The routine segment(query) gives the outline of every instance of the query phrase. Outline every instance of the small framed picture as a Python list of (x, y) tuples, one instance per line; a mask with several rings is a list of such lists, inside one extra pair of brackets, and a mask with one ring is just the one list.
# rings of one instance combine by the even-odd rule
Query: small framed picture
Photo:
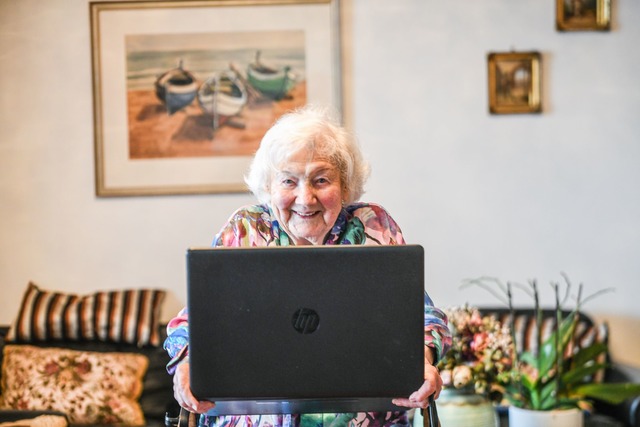
[(610, 28), (610, 0), (556, 0), (556, 23), (558, 31), (586, 31), (590, 30), (603, 31), (608, 31)]
[(488, 62), (489, 111), (493, 114), (532, 113), (541, 113), (541, 95), (540, 82), (541, 56), (539, 52), (533, 51), (529, 52), (488, 53)]

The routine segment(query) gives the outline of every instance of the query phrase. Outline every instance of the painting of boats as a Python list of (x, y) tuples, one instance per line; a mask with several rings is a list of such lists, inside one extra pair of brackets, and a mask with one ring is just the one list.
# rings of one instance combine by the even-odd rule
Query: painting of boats
[(135, 0), (124, 2), (91, 2), (91, 64), (93, 93), (96, 179), (96, 193), (100, 196), (191, 194), (246, 191), (243, 177), (265, 134), (282, 115), (310, 103), (333, 106), (341, 110), (342, 98), (340, 80), (340, 9), (335, 1), (222, 1)]
[(171, 115), (192, 103), (196, 96), (198, 89), (198, 84), (194, 75), (183, 68), (182, 60), (180, 61), (178, 67), (170, 70), (159, 76), (155, 83), (156, 96), (162, 101), (167, 109), (168, 114)]
[[(237, 158), (252, 155), (259, 145), (261, 138), (277, 118), (286, 112), (307, 103), (305, 36), (299, 29), (278, 31), (181, 33), (161, 34), (136, 34), (126, 36), (127, 66), (128, 155), (132, 161), (165, 158), (185, 159), (214, 157)], [(261, 52), (263, 61), (258, 54), (258, 62), (263, 66), (251, 68), (262, 71), (271, 78), (280, 75), (279, 86), (270, 90), (257, 82), (255, 87), (249, 82), (247, 71), (250, 64), (255, 65), (257, 51)]]
[(247, 100), (247, 92), (243, 84), (232, 71), (222, 71), (207, 79), (200, 87), (197, 94), (199, 104), (204, 111), (210, 114), (216, 113), (223, 116), (232, 116), (240, 113)]
[(250, 85), (264, 95), (275, 100), (281, 100), (288, 96), (289, 93), (296, 83), (296, 76), (291, 70), (290, 66), (277, 67), (264, 63), (261, 59), (261, 51), (258, 50), (254, 61), (248, 65), (247, 72), (247, 79)]
[(230, 70), (225, 70), (215, 74), (206, 80), (200, 87), (197, 93), (198, 102), (203, 111), (213, 116), (214, 123), (213, 126), (215, 130), (219, 127), (220, 121), (239, 114), (247, 102), (247, 91), (243, 83), (236, 73)]

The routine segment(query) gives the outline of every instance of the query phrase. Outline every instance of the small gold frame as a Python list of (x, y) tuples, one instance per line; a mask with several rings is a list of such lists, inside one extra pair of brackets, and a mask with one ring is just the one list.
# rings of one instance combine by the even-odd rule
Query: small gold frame
[(493, 114), (532, 113), (541, 113), (541, 92), (540, 85), (541, 56), (539, 52), (532, 51), (528, 52), (488, 53), (488, 62), (489, 111)]
[(556, 26), (559, 31), (587, 31), (591, 30), (598, 31), (606, 31), (610, 30), (611, 22), (611, 0), (556, 0)]

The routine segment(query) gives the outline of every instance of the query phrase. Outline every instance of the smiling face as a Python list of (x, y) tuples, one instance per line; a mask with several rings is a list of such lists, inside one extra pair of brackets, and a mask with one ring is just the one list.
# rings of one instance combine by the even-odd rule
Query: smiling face
[(281, 226), (296, 245), (321, 245), (334, 224), (342, 208), (343, 194), (339, 169), (324, 159), (312, 157), (305, 149), (291, 156), (273, 175), (270, 183), (271, 205), (272, 210)]

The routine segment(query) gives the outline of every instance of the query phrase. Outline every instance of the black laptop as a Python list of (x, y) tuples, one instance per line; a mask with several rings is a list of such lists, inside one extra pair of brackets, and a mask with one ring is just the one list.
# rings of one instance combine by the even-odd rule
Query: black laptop
[(389, 411), (402, 409), (392, 404), (393, 397), (407, 397), (422, 385), (424, 368), (424, 251), (420, 245), (383, 246), (342, 245), (293, 247), (189, 249), (187, 255), (190, 363), (191, 387), (196, 398), (217, 402), (210, 415), (233, 415), (291, 413), (323, 413)]

